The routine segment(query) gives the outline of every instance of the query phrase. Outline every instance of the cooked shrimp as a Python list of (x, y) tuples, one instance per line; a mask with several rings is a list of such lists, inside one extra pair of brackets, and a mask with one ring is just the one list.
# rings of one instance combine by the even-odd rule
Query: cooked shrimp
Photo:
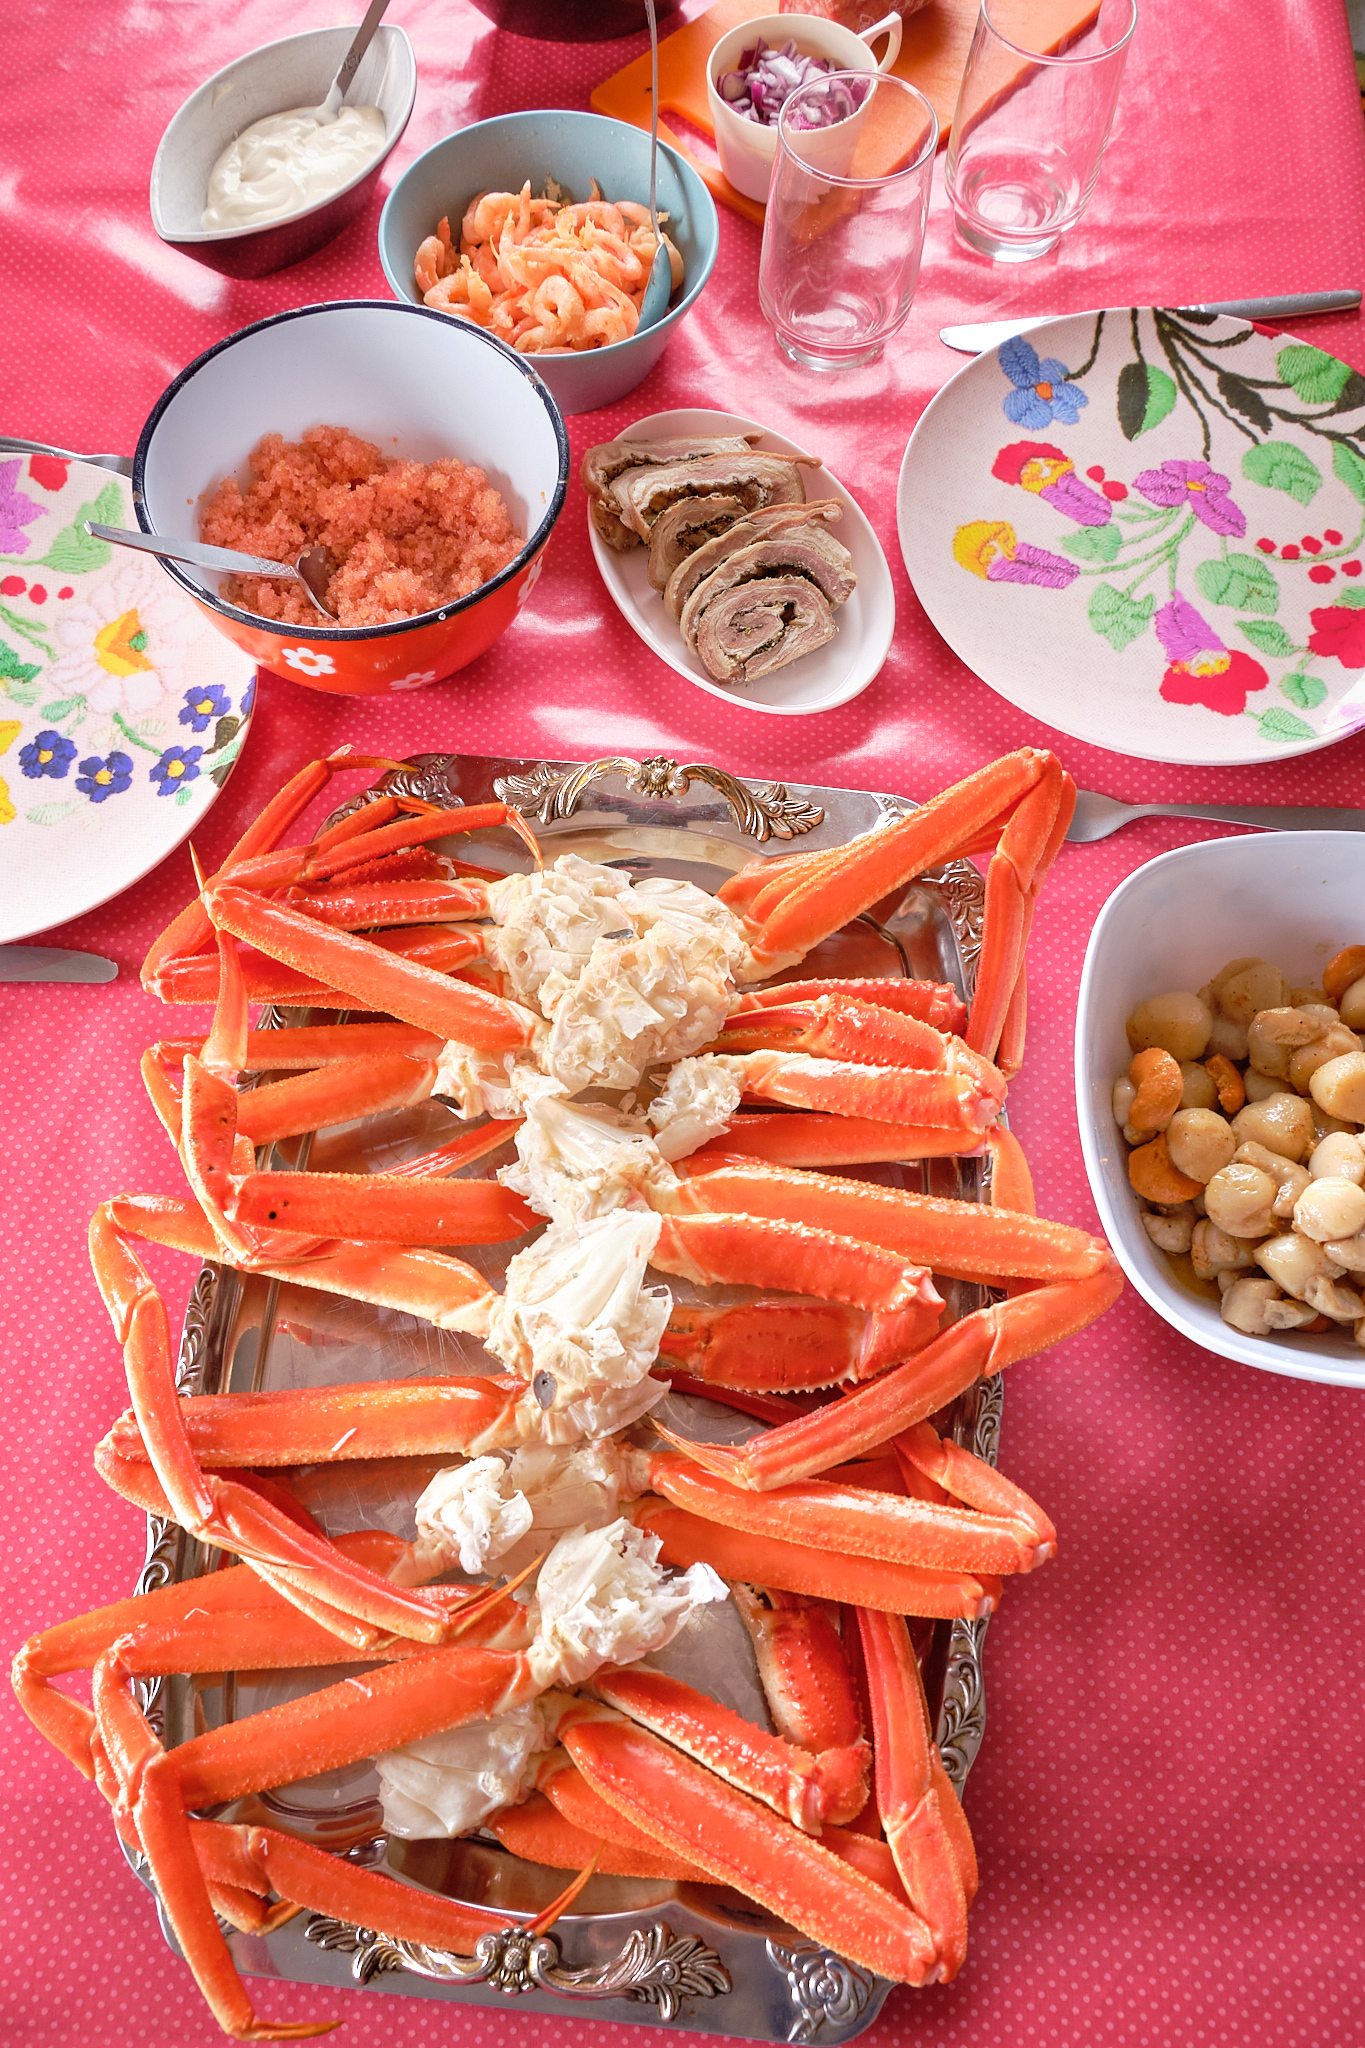
[[(567, 205), (548, 197), (532, 198), (529, 180), (518, 193), (488, 191), (476, 194), (463, 213), (459, 256), (451, 249), (448, 219), (420, 246), (415, 274), (427, 304), (475, 321), (526, 354), (549, 349), (602, 347), (634, 334), (657, 247), (648, 208), (637, 202), (604, 201), (594, 180), (590, 199)], [(682, 259), (666, 238), (674, 288), (682, 282)]]
[(456, 267), (459, 260), (451, 244), (448, 217), (441, 217), (436, 234), (426, 239), (419, 247), (415, 261), (415, 279), (419, 289), (425, 294), (441, 279), (450, 275)]

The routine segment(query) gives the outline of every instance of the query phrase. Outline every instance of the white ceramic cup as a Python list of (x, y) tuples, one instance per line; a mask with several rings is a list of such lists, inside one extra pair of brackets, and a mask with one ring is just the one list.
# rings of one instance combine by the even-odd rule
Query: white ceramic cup
[[(766, 202), (777, 145), (777, 129), (737, 114), (717, 91), (716, 79), (737, 68), (739, 57), (759, 40), (780, 48), (785, 41), (794, 41), (801, 53), (831, 61), (839, 70), (872, 72), (890, 69), (900, 51), (903, 20), (894, 12), (859, 33), (819, 16), (786, 13), (764, 16), (745, 22), (720, 39), (710, 53), (707, 65), (708, 97), (722, 169), (731, 186), (747, 197)], [(869, 45), (885, 35), (886, 47), (880, 58), (874, 56)]]

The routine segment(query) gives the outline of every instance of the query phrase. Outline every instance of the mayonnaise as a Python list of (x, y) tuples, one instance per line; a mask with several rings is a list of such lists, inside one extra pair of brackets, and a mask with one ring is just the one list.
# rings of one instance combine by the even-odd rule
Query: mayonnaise
[(206, 230), (255, 227), (277, 221), (313, 205), (342, 189), (379, 156), (385, 143), (385, 116), (375, 107), (343, 106), (335, 122), (321, 122), (316, 108), (298, 108), (258, 120), (246, 128), (221, 155), (211, 171), (201, 226)]

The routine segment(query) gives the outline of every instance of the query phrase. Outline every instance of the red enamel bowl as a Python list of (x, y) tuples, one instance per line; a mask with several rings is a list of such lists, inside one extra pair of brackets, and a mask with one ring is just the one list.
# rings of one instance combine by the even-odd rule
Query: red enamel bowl
[(375, 694), (419, 688), (447, 677), (478, 658), (511, 626), (539, 576), (546, 542), (563, 507), (569, 471), (569, 442), (558, 407), (530, 364), (483, 330), (427, 309), (388, 301), (346, 301), (296, 309), (246, 327), (188, 364), (159, 400), (141, 433), (134, 461), (134, 503), (142, 530), (185, 538), (197, 535), (199, 505), (231, 473), (245, 486), (248, 454), (267, 431), (295, 441), (308, 426), (342, 425), (390, 453), (426, 462), (451, 455), (484, 469), (526, 542), (504, 570), (470, 594), (438, 609), (378, 627), (289, 626), (244, 612), (220, 595), (221, 576), (175, 562), (162, 565), (229, 639), (269, 670), (317, 689), (346, 694)]

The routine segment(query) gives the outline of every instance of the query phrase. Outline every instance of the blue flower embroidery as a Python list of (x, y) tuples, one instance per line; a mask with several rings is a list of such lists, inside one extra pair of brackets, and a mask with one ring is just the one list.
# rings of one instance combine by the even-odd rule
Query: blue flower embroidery
[(240, 713), (243, 718), (248, 717), (253, 709), (257, 683), (256, 677), (254, 676), (240, 702)]
[(81, 762), (75, 787), (94, 803), (101, 803), (110, 796), (124, 792), (130, 787), (133, 770), (132, 758), (117, 750), (104, 757), (92, 757)]
[(19, 759), (23, 776), (32, 779), (47, 777), (64, 780), (77, 750), (74, 742), (51, 729), (39, 733), (34, 740), (20, 750)]
[(1002, 402), (1006, 417), (1014, 423), (1030, 429), (1041, 429), (1055, 420), (1066, 426), (1076, 424), (1080, 409), (1089, 403), (1083, 391), (1067, 381), (1067, 367), (1057, 358), (1040, 359), (1025, 337), (1015, 336), (1000, 347), (998, 360), (1013, 387)]
[(197, 764), (203, 752), (202, 746), (189, 748), (173, 747), (166, 750), (149, 771), (149, 778), (159, 784), (158, 795), (172, 795), (179, 786), (198, 778), (200, 771)]
[(184, 694), (184, 705), (179, 714), (179, 722), (190, 726), (196, 733), (204, 731), (213, 720), (223, 717), (230, 709), (230, 697), (217, 685), (189, 689)]

